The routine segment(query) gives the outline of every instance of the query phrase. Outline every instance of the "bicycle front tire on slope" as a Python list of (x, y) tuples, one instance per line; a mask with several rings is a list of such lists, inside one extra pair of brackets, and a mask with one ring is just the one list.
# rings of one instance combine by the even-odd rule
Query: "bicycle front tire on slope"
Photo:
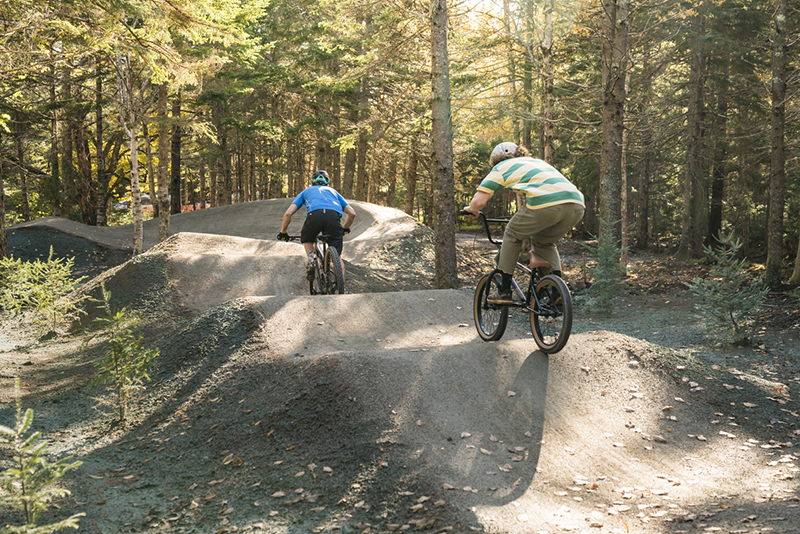
[(324, 263), (324, 270), (327, 283), (328, 294), (345, 294), (345, 288), (344, 275), (339, 255), (336, 249), (329, 247), (326, 252)]
[(487, 302), (487, 296), (494, 291), (499, 289), (502, 280), (501, 275), (496, 272), (492, 272), (483, 276), (479, 281), (476, 287), (473, 305), (473, 313), (476, 327), (481, 338), (485, 341), (492, 341), (499, 340), (504, 333), (507, 325), (508, 317), (508, 307), (495, 305)]
[(540, 304), (535, 311), (530, 312), (530, 325), (535, 342), (543, 352), (549, 354), (556, 353), (563, 349), (569, 338), (571, 331), (573, 316), (573, 307), (570, 293), (566, 284), (559, 276), (547, 275), (540, 280), (535, 289)]

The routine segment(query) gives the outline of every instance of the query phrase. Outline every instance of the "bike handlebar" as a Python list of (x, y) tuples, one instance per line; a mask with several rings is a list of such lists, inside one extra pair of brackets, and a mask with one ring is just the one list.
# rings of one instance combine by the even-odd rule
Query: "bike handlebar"
[[(483, 224), (489, 242), (499, 247), (502, 245), (502, 240), (494, 240), (491, 235), (491, 232), (489, 227), (489, 223), (508, 223), (508, 219), (487, 219), (485, 215), (482, 211), (478, 211), (478, 216), (481, 220)], [(458, 215), (463, 216), (473, 216), (473, 213), (463, 209), (458, 211)]]

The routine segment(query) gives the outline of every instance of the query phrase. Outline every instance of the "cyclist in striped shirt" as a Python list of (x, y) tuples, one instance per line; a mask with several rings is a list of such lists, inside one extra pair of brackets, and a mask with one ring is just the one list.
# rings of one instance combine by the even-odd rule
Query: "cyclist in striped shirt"
[(556, 243), (582, 219), (585, 209), (584, 198), (581, 192), (558, 171), (546, 162), (533, 158), (527, 149), (510, 142), (504, 142), (495, 147), (490, 156), (491, 171), (481, 182), (469, 206), (464, 207), (475, 219), (496, 191), (507, 189), (524, 194), (527, 201), (514, 215), (506, 226), (502, 245), (497, 258), (497, 266), (502, 272), (502, 282), (499, 291), (488, 295), (487, 300), (496, 304), (512, 304), (511, 278), (525, 238), (530, 238), (535, 252), (550, 263), (552, 274), (561, 275), (561, 265)]

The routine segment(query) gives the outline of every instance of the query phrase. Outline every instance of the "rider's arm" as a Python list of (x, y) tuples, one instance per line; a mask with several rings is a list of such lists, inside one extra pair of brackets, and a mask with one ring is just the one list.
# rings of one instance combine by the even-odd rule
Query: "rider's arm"
[(349, 229), (356, 215), (355, 211), (349, 204), (344, 207), (345, 220), (343, 224), (343, 229)]
[(294, 204), (290, 204), (289, 208), (286, 211), (283, 217), (281, 229), (281, 233), (286, 233), (287, 231), (293, 215), (298, 209), (298, 206)]
[(486, 192), (482, 191), (477, 191), (474, 196), (469, 205), (464, 207), (464, 210), (469, 212), (473, 214), (473, 218), (477, 218), (480, 211), (485, 207), (492, 195)]

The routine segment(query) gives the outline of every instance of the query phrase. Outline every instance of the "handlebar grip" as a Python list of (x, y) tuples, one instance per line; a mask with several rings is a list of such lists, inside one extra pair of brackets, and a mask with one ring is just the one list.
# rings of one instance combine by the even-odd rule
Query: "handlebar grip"
[(457, 212), (457, 214), (460, 216), (471, 215), (471, 213), (465, 210), (462, 209)]

